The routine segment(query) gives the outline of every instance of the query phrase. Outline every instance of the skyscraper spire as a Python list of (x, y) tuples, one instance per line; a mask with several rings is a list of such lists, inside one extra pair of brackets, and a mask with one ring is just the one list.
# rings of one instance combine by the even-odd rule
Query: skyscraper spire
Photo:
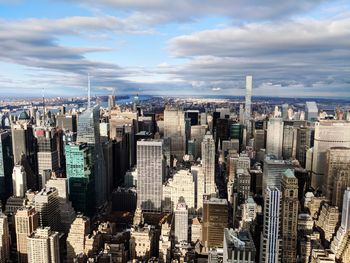
[(90, 87), (90, 75), (88, 72), (88, 108), (92, 107), (91, 106), (91, 104), (90, 95), (91, 97), (90, 92), (91, 92)]

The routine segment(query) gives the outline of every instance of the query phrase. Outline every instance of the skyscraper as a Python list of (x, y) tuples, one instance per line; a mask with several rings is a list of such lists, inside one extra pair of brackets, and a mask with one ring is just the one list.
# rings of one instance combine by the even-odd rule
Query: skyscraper
[(29, 207), (23, 207), (17, 210), (17, 212), (15, 215), (15, 223), (16, 235), (17, 245), (18, 261), (21, 263), (28, 263), (28, 255), (27, 237), (33, 233), (37, 228), (39, 224), (39, 216), (33, 207), (27, 206)]
[(325, 182), (323, 186), (325, 195), (331, 203), (332, 205), (337, 206), (341, 209), (344, 193), (344, 192), (350, 185), (350, 148), (342, 147), (333, 147), (327, 150), (326, 157)]
[(8, 260), (10, 256), (10, 237), (8, 217), (0, 211), (0, 263), (5, 263), (7, 258)]
[(99, 123), (100, 114), (99, 105), (87, 108), (83, 113), (79, 115), (78, 119), (77, 130), (77, 143), (87, 143), (92, 149), (92, 155), (94, 167), (95, 192), (96, 196), (96, 206), (102, 205), (107, 199), (106, 187), (107, 181), (103, 153), (102, 145), (100, 140), (100, 136)]
[(110, 110), (115, 107), (115, 95), (109, 95), (108, 98), (108, 109)]
[(94, 162), (92, 154), (92, 148), (85, 143), (76, 144), (72, 143), (65, 146), (66, 164), (66, 170), (68, 182), (68, 190), (70, 199), (75, 210), (86, 214), (90, 214), (94, 211), (95, 205), (95, 191), (94, 182), (95, 176)]
[(325, 176), (326, 170), (326, 153), (329, 148), (334, 147), (350, 147), (350, 122), (338, 120), (322, 120), (315, 123), (315, 132), (313, 153), (312, 166), (311, 186), (315, 189), (322, 189), (322, 187), (326, 182)]
[(316, 102), (312, 101), (308, 101), (306, 102), (305, 113), (305, 119), (309, 121), (317, 121), (318, 117), (318, 108)]
[(186, 204), (183, 202), (179, 202), (176, 207), (175, 212), (175, 241), (178, 242), (184, 241), (188, 242), (188, 210)]
[(338, 259), (339, 257), (339, 253), (341, 249), (341, 245), (346, 237), (347, 232), (350, 230), (350, 189), (349, 187), (344, 191), (343, 198), (342, 213), (341, 218), (341, 222), (340, 226), (337, 231), (336, 235), (333, 240), (331, 244), (331, 249), (336, 255)]
[(34, 199), (35, 209), (37, 213), (38, 211), (39, 217), (39, 224), (42, 228), (46, 227), (50, 227), (53, 231), (58, 231), (60, 227), (60, 214), (59, 207), (58, 192), (56, 188), (44, 187), (40, 192), (35, 195)]
[[(246, 88), (245, 105), (245, 123), (249, 125), (251, 116), (251, 104), (252, 86), (252, 76), (246, 76)], [(250, 131), (250, 129), (247, 130)]]
[(220, 199), (211, 197), (213, 198), (208, 199), (203, 201), (203, 212), (202, 235), (202, 240), (203, 244), (206, 248), (221, 247), (223, 246), (224, 230), (227, 226), (228, 222), (228, 204), (226, 199)]
[(45, 177), (45, 170), (48, 170), (52, 172), (57, 172), (59, 167), (58, 159), (57, 142), (57, 136), (55, 128), (48, 128), (44, 129), (39, 127), (35, 132), (37, 138), (38, 154), (37, 152), (38, 168), (39, 180), (38, 184), (40, 189), (45, 186), (47, 180)]
[(90, 222), (89, 218), (81, 215), (78, 215), (72, 224), (70, 228), (66, 243), (67, 243), (67, 260), (69, 263), (73, 262), (73, 260), (75, 256), (85, 252), (85, 241), (86, 237), (90, 232)]
[(264, 210), (264, 215), (263, 230), (261, 234), (260, 251), (260, 263), (277, 263), (281, 262), (281, 235), (280, 231), (281, 225), (280, 217), (281, 209), (281, 194), (280, 190), (275, 187), (267, 187), (265, 191)]
[(204, 193), (209, 195), (215, 193), (215, 161), (215, 143), (213, 137), (210, 133), (209, 130), (202, 141), (202, 164), (204, 176)]
[(13, 168), (13, 157), (12, 148), (11, 133), (8, 131), (0, 131), (0, 198), (4, 203), (8, 197), (11, 196), (12, 192), (12, 176), (11, 176)]
[(154, 212), (158, 213), (162, 211), (161, 203), (163, 194), (162, 193), (162, 186), (164, 174), (163, 140), (142, 140), (137, 142), (137, 171), (138, 175), (137, 188), (137, 204), (143, 211), (148, 212)]
[(15, 165), (13, 169), (12, 178), (13, 191), (13, 195), (19, 197), (24, 197), (25, 193), (28, 189), (27, 188), (27, 178), (26, 173), (23, 166), (21, 165)]
[(278, 159), (282, 158), (282, 153), (283, 133), (283, 120), (280, 118), (272, 118), (268, 120), (267, 131), (266, 150), (267, 154), (276, 156), (277, 160)]
[(39, 228), (33, 233), (29, 235), (27, 239), (28, 247), (28, 263), (60, 263), (60, 256), (59, 237), (59, 233), (51, 230), (49, 226), (44, 228)]
[(177, 159), (181, 160), (186, 150), (186, 134), (185, 115), (183, 110), (178, 108), (173, 108), (167, 107), (164, 111), (164, 138), (170, 138), (171, 142), (170, 149), (172, 155), (176, 156)]
[(297, 247), (297, 231), (298, 209), (298, 202), (299, 204), (298, 195), (298, 181), (294, 174), (293, 170), (287, 169), (284, 173), (282, 177), (281, 194), (282, 192), (282, 221), (282, 262), (291, 263), (295, 263), (297, 257), (296, 253)]

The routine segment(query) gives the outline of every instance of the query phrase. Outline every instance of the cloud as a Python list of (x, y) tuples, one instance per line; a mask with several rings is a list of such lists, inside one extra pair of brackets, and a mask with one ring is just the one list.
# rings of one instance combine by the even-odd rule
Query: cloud
[(285, 18), (289, 16), (302, 13), (310, 10), (314, 8), (324, 1), (322, 0), (309, 0), (299, 1), (287, 0), (283, 1), (271, 0), (264, 1), (254, 0), (222, 0), (218, 1), (206, 0), (179, 0), (175, 1), (153, 0), (143, 1), (145, 0), (101, 0), (97, 1), (91, 0), (75, 0), (86, 5), (101, 8), (112, 8), (119, 11), (121, 10), (131, 12), (141, 13), (153, 17), (152, 23), (179, 22), (187, 22), (200, 17), (211, 15), (221, 15), (235, 19), (242, 19), (246, 21)]
[(277, 23), (249, 23), (243, 26), (234, 26), (222, 29), (200, 31), (189, 35), (178, 36), (170, 40), (167, 49), (173, 57), (187, 58), (187, 62), (181, 65), (173, 66), (169, 71), (175, 76), (185, 81), (199, 81), (207, 84), (202, 86), (203, 90), (210, 90), (214, 82), (223, 89), (244, 88), (244, 76), (251, 73), (254, 77), (255, 88), (262, 90), (273, 88), (289, 94), (290, 90), (301, 87), (309, 88), (316, 93), (331, 88), (336, 92), (347, 87), (350, 91), (349, 83), (350, 79), (349, 71), (350, 51), (350, 18), (342, 16), (338, 18), (320, 20), (312, 19), (300, 19)]

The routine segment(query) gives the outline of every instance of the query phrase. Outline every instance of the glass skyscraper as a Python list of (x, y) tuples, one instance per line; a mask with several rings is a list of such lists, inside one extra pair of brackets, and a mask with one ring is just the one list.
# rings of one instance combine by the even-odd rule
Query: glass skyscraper
[(76, 144), (69, 144), (65, 146), (66, 164), (66, 170), (68, 181), (68, 190), (70, 199), (75, 210), (84, 214), (91, 215), (94, 210), (95, 204), (95, 193), (94, 170), (94, 164), (92, 154), (92, 148), (85, 143), (78, 143)]

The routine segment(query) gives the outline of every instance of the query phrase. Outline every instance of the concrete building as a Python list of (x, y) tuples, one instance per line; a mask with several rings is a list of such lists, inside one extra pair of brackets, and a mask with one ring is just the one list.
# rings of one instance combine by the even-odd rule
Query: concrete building
[(253, 239), (249, 231), (250, 230), (243, 230), (239, 231), (232, 229), (225, 228), (224, 232), (223, 251), (223, 263), (254, 263), (256, 255), (256, 250)]
[(195, 184), (195, 193), (194, 191), (195, 197), (195, 204), (196, 210), (200, 212), (200, 214), (203, 207), (203, 200), (205, 185), (205, 178), (202, 166), (191, 166), (191, 173), (193, 176), (193, 177)]
[(130, 245), (129, 251), (130, 253), (130, 259), (141, 261), (148, 260), (152, 254), (153, 249), (154, 237), (154, 229), (150, 226), (145, 225), (144, 227), (131, 229), (129, 245)]
[(66, 243), (67, 245), (67, 262), (71, 263), (75, 257), (77, 255), (82, 254), (86, 251), (85, 246), (86, 237), (90, 234), (90, 222), (89, 218), (81, 215), (78, 215), (72, 224), (68, 235)]
[(211, 197), (213, 198), (207, 199), (209, 200), (204, 200), (203, 207), (203, 211), (202, 234), (202, 243), (206, 248), (221, 247), (223, 246), (223, 236), (224, 230), (228, 224), (228, 204), (226, 199), (220, 199)]
[(291, 263), (296, 263), (297, 234), (298, 212), (298, 206), (299, 202), (298, 197), (298, 179), (294, 176), (294, 172), (289, 169), (284, 172), (282, 179), (281, 191), (282, 197), (282, 213), (281, 217), (282, 235), (282, 262)]
[(180, 199), (185, 202), (189, 210), (195, 210), (195, 182), (193, 174), (186, 170), (178, 170), (173, 176), (173, 178), (168, 179), (167, 183), (163, 187), (163, 201), (164, 205), (163, 210), (174, 211), (176, 206)]
[(28, 263), (28, 250), (27, 237), (35, 231), (39, 225), (39, 214), (35, 211), (34, 207), (27, 206), (29, 207), (23, 207), (18, 209), (15, 215), (15, 225), (17, 245), (18, 261), (21, 263)]
[(76, 216), (75, 212), (72, 206), (72, 202), (70, 200), (69, 202), (68, 189), (68, 183), (67, 178), (58, 178), (52, 177), (46, 184), (46, 188), (53, 188), (57, 189), (58, 193), (59, 209), (60, 218), (59, 231), (60, 232), (68, 233), (71, 225), (73, 222)]
[(179, 243), (182, 241), (188, 242), (188, 210), (186, 204), (183, 202), (179, 202), (176, 207), (175, 212), (174, 210), (175, 218), (175, 241)]
[(143, 211), (148, 212), (153, 212), (160, 213), (162, 209), (161, 203), (162, 205), (163, 192), (162, 194), (163, 188), (162, 184), (164, 179), (164, 169), (165, 165), (163, 151), (163, 140), (142, 140), (137, 142), (137, 176), (138, 180), (137, 185), (137, 204)]
[(339, 120), (322, 120), (315, 123), (315, 132), (313, 152), (312, 169), (311, 185), (314, 189), (318, 189), (322, 190), (322, 186), (326, 184), (326, 180), (325, 176), (326, 172), (327, 154), (327, 150), (333, 147), (350, 147), (350, 135), (349, 131), (350, 127), (350, 122), (343, 121)]
[(263, 230), (261, 234), (260, 251), (260, 263), (276, 263), (281, 262), (281, 250), (282, 246), (281, 241), (281, 217), (280, 219), (281, 211), (281, 193), (279, 189), (275, 187), (267, 187), (265, 191), (264, 210), (264, 215)]
[(283, 120), (280, 118), (272, 118), (268, 120), (267, 130), (266, 149), (266, 153), (270, 155), (273, 155), (278, 159), (282, 158), (282, 154), (283, 136)]
[(315, 222), (315, 226), (317, 226), (323, 234), (324, 239), (329, 242), (330, 242), (333, 237), (335, 234), (336, 227), (337, 227), (340, 215), (338, 208), (339, 207), (333, 206), (331, 206), (326, 203), (324, 204), (323, 204), (317, 221)]
[(38, 228), (37, 230), (27, 237), (28, 253), (28, 263), (61, 263), (60, 256), (59, 233), (51, 230), (49, 226), (44, 228)]
[(11, 135), (10, 131), (0, 131), (0, 199), (4, 204), (8, 197), (9, 197), (13, 194), (12, 179), (13, 165), (13, 161), (12, 144)]
[(200, 218), (197, 217), (192, 219), (191, 228), (191, 242), (195, 243), (202, 240), (202, 224)]
[(21, 165), (15, 165), (13, 168), (12, 179), (13, 191), (13, 195), (19, 197), (24, 197), (25, 193), (28, 189), (27, 188), (27, 176), (24, 167)]
[(204, 193), (209, 195), (214, 193), (216, 192), (215, 177), (215, 143), (213, 137), (210, 133), (211, 132), (207, 132), (202, 142), (202, 164), (205, 184), (204, 185)]
[(34, 196), (34, 203), (36, 212), (38, 212), (39, 216), (39, 224), (42, 228), (46, 227), (50, 227), (54, 231), (60, 230), (60, 224), (61, 224), (59, 207), (58, 190), (55, 188), (44, 188)]
[(8, 217), (0, 211), (0, 263), (6, 263), (6, 259), (9, 259), (10, 257), (10, 244), (11, 239), (9, 230), (9, 226)]
[(242, 221), (241, 219), (240, 224), (241, 228), (249, 228), (249, 225), (254, 221), (256, 217), (258, 212), (261, 211), (261, 207), (259, 207), (255, 202), (254, 200), (250, 195), (246, 200), (244, 204), (241, 205), (242, 217)]
[(350, 186), (350, 148), (340, 147), (334, 147), (327, 150), (326, 157), (325, 182), (323, 190), (326, 196), (330, 201), (331, 205), (337, 206), (340, 208), (342, 207), (342, 203), (345, 190)]

